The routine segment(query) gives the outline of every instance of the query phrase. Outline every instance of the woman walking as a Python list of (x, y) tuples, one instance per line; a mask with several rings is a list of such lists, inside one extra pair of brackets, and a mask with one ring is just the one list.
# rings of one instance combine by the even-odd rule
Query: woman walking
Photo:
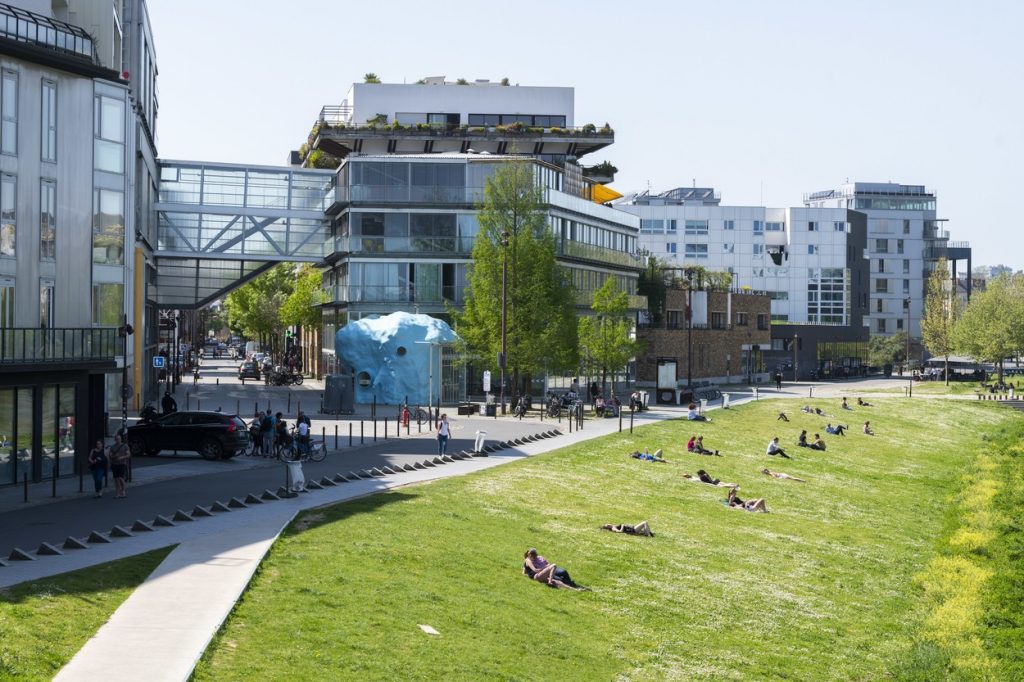
[(109, 460), (102, 440), (97, 440), (95, 446), (88, 454), (87, 465), (93, 477), (95, 493), (93, 497), (98, 498), (102, 497), (102, 490), (106, 479)]
[(447, 444), (450, 434), (450, 428), (446, 413), (442, 414), (437, 429), (438, 451), (439, 456), (445, 456)]

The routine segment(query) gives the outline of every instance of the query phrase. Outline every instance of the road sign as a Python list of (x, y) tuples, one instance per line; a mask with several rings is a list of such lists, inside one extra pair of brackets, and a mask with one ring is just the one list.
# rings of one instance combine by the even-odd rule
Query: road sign
[(153, 357), (153, 367), (159, 369), (164, 368), (166, 359), (162, 356), (157, 355)]
[(483, 389), (485, 393), (490, 392), (491, 388), (491, 372), (485, 370), (483, 373)]

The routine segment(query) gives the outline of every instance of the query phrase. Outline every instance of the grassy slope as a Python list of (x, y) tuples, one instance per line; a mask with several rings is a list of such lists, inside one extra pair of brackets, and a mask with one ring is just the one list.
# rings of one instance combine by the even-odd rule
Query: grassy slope
[(114, 562), (22, 584), (0, 590), (0, 680), (49, 680), (109, 618), (135, 587), (146, 578), (172, 549), (168, 547)]
[[(703, 425), (706, 444), (724, 451), (721, 459), (680, 454), (692, 427), (684, 422), (664, 423), (595, 441), (477, 475), (404, 490), (337, 506), (305, 520), (312, 528), (291, 530), (278, 544), (197, 671), (198, 680), (267, 677), (397, 679), (614, 679), (807, 679), (874, 680), (889, 674), (893, 660), (904, 660), (930, 607), (914, 578), (928, 563), (940, 538), (951, 531), (949, 506), (959, 488), (961, 472), (981, 448), (978, 435), (1021, 417), (991, 404), (891, 399), (840, 417), (856, 428), (847, 438), (829, 437), (825, 454), (792, 447), (792, 463), (762, 455), (772, 434), (792, 443), (801, 428), (823, 432), (825, 419), (797, 413), (799, 402), (764, 401), (714, 415), (714, 423)], [(592, 593), (550, 590), (519, 576), (520, 557), (529, 544), (568, 568)], [(679, 474), (701, 468), (742, 486), (742, 496), (767, 497), (771, 515), (751, 514), (723, 507), (724, 490), (683, 481)], [(597, 530), (599, 523), (650, 520), (657, 538), (628, 538)], [(673, 464), (642, 463), (623, 455), (643, 446), (664, 447)], [(810, 479), (807, 484), (772, 480), (758, 473), (764, 465)], [(878, 436), (860, 435), (855, 423), (870, 418)], [(787, 425), (774, 419), (783, 404), (793, 420)], [(439, 639), (419, 632), (421, 622), (439, 629)], [(815, 401), (832, 412), (839, 401)]]

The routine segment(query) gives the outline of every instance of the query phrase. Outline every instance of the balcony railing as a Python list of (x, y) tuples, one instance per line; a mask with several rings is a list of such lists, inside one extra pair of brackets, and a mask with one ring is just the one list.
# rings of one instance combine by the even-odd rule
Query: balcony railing
[[(468, 256), (472, 251), (475, 237), (386, 237), (364, 236), (362, 237), (344, 237), (336, 238), (333, 243), (334, 250), (340, 253), (378, 254), (385, 255), (406, 253)], [(330, 249), (332, 245), (329, 241), (326, 248)]]
[(329, 117), (319, 119), (317, 133), (322, 136), (343, 137), (356, 134), (360, 137), (443, 137), (504, 140), (510, 138), (540, 136), (553, 138), (614, 139), (614, 131), (608, 127), (598, 127), (591, 125), (568, 127), (539, 127), (510, 125), (488, 126), (453, 126), (442, 124), (433, 125), (424, 123), (406, 126), (389, 124), (358, 124), (342, 118), (332, 118), (322, 110), (321, 115)]
[(56, 363), (74, 363), (112, 361), (120, 354), (121, 340), (115, 328), (10, 328), (0, 330), (0, 366), (9, 365)]
[(560, 242), (559, 255), (568, 257), (577, 258), (625, 266), (640, 266), (639, 260), (632, 254), (600, 246), (566, 240)]
[(336, 287), (337, 301), (350, 303), (437, 304), (449, 303), (462, 305), (463, 301), (463, 290), (454, 286), (418, 287), (414, 284), (398, 284), (396, 285), (340, 285)]
[(82, 28), (51, 19), (39, 14), (6, 4), (0, 4), (0, 37), (43, 47), (68, 55), (96, 62), (92, 39), (88, 33)]

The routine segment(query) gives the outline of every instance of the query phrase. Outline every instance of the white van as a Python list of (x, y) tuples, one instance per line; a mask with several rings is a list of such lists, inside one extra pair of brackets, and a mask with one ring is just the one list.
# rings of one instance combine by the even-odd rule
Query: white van
[(253, 341), (248, 341), (245, 346), (245, 350), (244, 357), (249, 358), (258, 351), (259, 346), (257, 342)]

